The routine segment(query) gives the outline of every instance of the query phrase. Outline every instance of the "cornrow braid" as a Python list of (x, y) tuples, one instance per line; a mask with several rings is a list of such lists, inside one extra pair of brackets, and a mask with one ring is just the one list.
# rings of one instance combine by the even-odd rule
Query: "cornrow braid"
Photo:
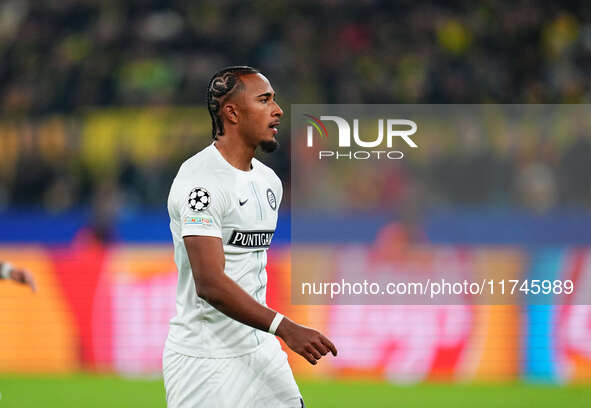
[(220, 135), (224, 134), (223, 122), (220, 115), (220, 110), (223, 103), (235, 90), (240, 88), (242, 84), (240, 77), (249, 74), (256, 74), (260, 72), (254, 68), (247, 66), (231, 66), (223, 69), (213, 75), (208, 85), (207, 97), (208, 101), (208, 108), (212, 121), (212, 138), (215, 140)]

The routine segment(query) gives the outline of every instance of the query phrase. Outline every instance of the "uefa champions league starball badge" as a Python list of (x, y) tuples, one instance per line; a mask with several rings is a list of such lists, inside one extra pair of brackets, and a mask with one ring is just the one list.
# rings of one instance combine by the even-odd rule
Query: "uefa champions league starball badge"
[(210, 195), (206, 189), (201, 187), (191, 189), (188, 200), (188, 204), (191, 210), (196, 211), (202, 211), (206, 209), (209, 205), (211, 201)]

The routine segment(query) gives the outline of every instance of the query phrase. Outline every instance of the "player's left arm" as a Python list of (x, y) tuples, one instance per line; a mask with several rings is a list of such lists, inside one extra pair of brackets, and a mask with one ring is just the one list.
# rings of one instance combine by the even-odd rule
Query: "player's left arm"
[(10, 279), (18, 283), (24, 284), (29, 286), (34, 293), (36, 290), (36, 284), (33, 275), (25, 269), (13, 267), (10, 263), (6, 262), (2, 262), (0, 265), (0, 279)]

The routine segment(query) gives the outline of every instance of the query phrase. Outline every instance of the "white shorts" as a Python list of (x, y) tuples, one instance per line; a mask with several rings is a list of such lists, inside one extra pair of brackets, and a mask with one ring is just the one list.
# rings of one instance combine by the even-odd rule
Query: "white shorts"
[(278, 340), (273, 338), (267, 340), (254, 352), (243, 356), (230, 358), (201, 358), (182, 355), (165, 346), (163, 354), (163, 373), (168, 408), (230, 408), (253, 407), (299, 408), (304, 407), (301, 395), (288, 362), (286, 353), (282, 350)]

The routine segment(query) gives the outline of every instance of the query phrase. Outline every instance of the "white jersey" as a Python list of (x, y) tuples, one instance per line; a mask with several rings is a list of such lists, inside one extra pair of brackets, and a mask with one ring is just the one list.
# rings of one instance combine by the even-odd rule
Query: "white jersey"
[(261, 304), (266, 305), (267, 261), (267, 251), (276, 228), (278, 207), (282, 198), (282, 183), (273, 170), (253, 158), (251, 171), (242, 171), (229, 164), (212, 144), (183, 163), (172, 185), (168, 200), (168, 209), (174, 246), (174, 256), (178, 271), (176, 314), (171, 320), (167, 346), (179, 353), (190, 356), (211, 358), (234, 357), (252, 352), (273, 335), (250, 327), (228, 317), (197, 296), (194, 280), (183, 238), (190, 235), (218, 237), (222, 239), (225, 261), (225, 273), (243, 289)]

